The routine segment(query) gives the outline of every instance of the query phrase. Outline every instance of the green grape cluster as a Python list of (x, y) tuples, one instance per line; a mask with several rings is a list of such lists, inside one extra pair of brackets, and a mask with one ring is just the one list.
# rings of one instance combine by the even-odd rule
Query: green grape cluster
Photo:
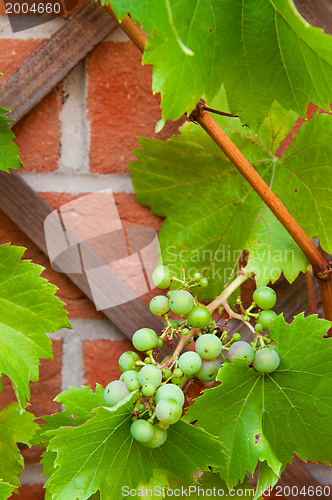
[[(204, 279), (197, 272), (190, 281), (180, 280), (173, 277), (167, 267), (161, 265), (153, 272), (153, 281), (161, 289), (169, 289), (166, 295), (158, 295), (151, 300), (150, 309), (155, 315), (164, 316), (167, 324), (160, 337), (151, 328), (141, 328), (133, 334), (132, 343), (136, 350), (147, 354), (143, 362), (135, 350), (124, 352), (119, 359), (119, 367), (122, 373), (119, 380), (111, 381), (104, 390), (105, 403), (113, 408), (134, 392), (137, 396), (133, 406), (133, 414), (130, 433), (135, 440), (145, 446), (155, 448), (163, 445), (167, 438), (167, 429), (181, 418), (185, 400), (183, 388), (187, 380), (194, 377), (204, 382), (211, 382), (215, 380), (223, 360), (227, 361), (222, 351), (228, 351), (228, 362), (233, 363), (237, 359), (243, 360), (259, 373), (269, 373), (278, 368), (280, 361), (275, 344), (269, 335), (262, 336), (260, 331), (269, 328), (277, 315), (269, 309), (277, 302), (275, 292), (268, 287), (260, 287), (255, 291), (253, 304), (246, 310), (238, 303), (242, 309), (244, 321), (250, 320), (250, 315), (257, 320), (255, 341), (250, 344), (241, 340), (240, 333), (234, 333), (228, 342), (228, 331), (220, 331), (212, 319), (209, 309), (198, 302), (196, 297), (191, 293), (191, 284), (206, 286)], [(187, 340), (195, 342), (195, 350), (190, 350), (181, 354), (179, 349), (162, 361), (157, 362), (153, 349), (159, 349), (172, 339), (174, 335), (178, 336), (182, 348)], [(177, 320), (168, 320), (169, 311), (181, 317)], [(263, 309), (256, 313), (250, 312), (256, 307)]]

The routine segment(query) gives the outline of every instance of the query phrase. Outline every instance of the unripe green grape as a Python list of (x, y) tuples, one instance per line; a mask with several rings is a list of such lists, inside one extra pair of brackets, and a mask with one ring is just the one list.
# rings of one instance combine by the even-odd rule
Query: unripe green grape
[(156, 334), (152, 329), (147, 328), (144, 328), (137, 330), (134, 334), (132, 338), (132, 342), (135, 348), (139, 351), (147, 351), (155, 347), (157, 343), (158, 338)]
[(197, 353), (192, 351), (189, 351), (182, 354), (179, 359), (178, 365), (179, 367), (188, 378), (189, 375), (189, 377), (193, 375), (201, 368), (202, 362), (201, 358)]
[(277, 352), (272, 348), (268, 347), (266, 348), (262, 348), (256, 351), (253, 362), (253, 366), (258, 372), (263, 373), (270, 373), (276, 370), (279, 366), (280, 362), (280, 358)]
[(272, 325), (274, 320), (277, 316), (277, 315), (274, 311), (270, 310), (262, 310), (259, 316), (258, 321), (262, 326), (262, 329), (269, 329)]
[(165, 429), (161, 429), (158, 424), (153, 426), (154, 430), (154, 435), (152, 439), (148, 442), (146, 443), (142, 443), (143, 445), (148, 447), (151, 448), (156, 448), (162, 446), (162, 444), (166, 441), (167, 437), (167, 430)]
[(190, 292), (183, 290), (179, 290), (174, 292), (170, 300), (170, 307), (173, 312), (181, 316), (190, 312), (194, 305), (194, 298)]
[(139, 369), (140, 368), (135, 365), (136, 361), (140, 361), (140, 358), (138, 354), (132, 351), (127, 351), (122, 354), (119, 359), (118, 362), (120, 369), (123, 372), (130, 370), (134, 370), (138, 371)]
[(192, 327), (197, 328), (203, 328), (208, 326), (211, 320), (211, 314), (209, 310), (204, 306), (202, 305), (197, 305), (199, 306), (194, 306), (188, 314), (188, 321), (191, 325)]
[(275, 306), (276, 300), (276, 293), (272, 288), (265, 286), (263, 286), (256, 289), (253, 295), (253, 299), (259, 308), (264, 309), (270, 309)]
[(127, 397), (130, 393), (124, 381), (117, 380), (108, 384), (105, 389), (104, 393), (104, 397), (105, 401), (108, 406), (114, 406)]
[(205, 334), (200, 336), (197, 340), (195, 344), (195, 350), (202, 359), (209, 360), (213, 359), (220, 355), (222, 348), (222, 343), (219, 338), (212, 334)]
[(159, 422), (158, 425), (160, 428), (161, 429), (165, 430), (169, 428), (169, 424), (165, 424), (164, 422)]
[(205, 288), (208, 287), (208, 280), (205, 278), (201, 278), (200, 283), (201, 288)]
[(164, 340), (160, 338), (157, 339), (157, 343), (156, 347), (158, 348), (162, 348), (164, 345)]
[(152, 276), (152, 280), (156, 287), (157, 287), (161, 289), (165, 289), (169, 287), (171, 283), (171, 273), (169, 269), (165, 266), (158, 266), (153, 272)]
[(241, 335), (238, 333), (234, 333), (232, 336), (233, 340), (238, 341), (242, 340), (241, 339)]
[(135, 421), (131, 424), (130, 431), (131, 434), (134, 439), (141, 443), (146, 443), (152, 440), (154, 436), (154, 429), (153, 425), (145, 420), (141, 419)]
[(145, 396), (150, 397), (156, 392), (156, 388), (153, 384), (149, 383), (147, 383), (142, 386), (142, 392)]
[(169, 302), (168, 298), (162, 295), (158, 295), (160, 296), (155, 296), (150, 302), (149, 306), (151, 311), (154, 315), (160, 316), (166, 314), (169, 310), (170, 309)]
[(210, 382), (214, 381), (221, 366), (221, 364), (218, 359), (214, 359), (210, 360), (204, 360), (202, 361), (202, 365), (199, 371), (195, 373), (195, 376), (200, 380), (206, 382)]
[(151, 364), (152, 362), (151, 358), (148, 356), (144, 359), (144, 363), (147, 364)]
[(234, 358), (238, 359), (242, 359), (246, 360), (247, 364), (249, 365), (252, 361), (254, 357), (254, 352), (252, 347), (247, 342), (243, 341), (238, 341), (233, 344), (230, 348), (228, 352), (229, 362), (233, 362)]
[(181, 369), (179, 368), (175, 368), (177, 369), (174, 369), (173, 373), (174, 377), (178, 377), (176, 378), (182, 377), (183, 373)]
[(170, 323), (173, 329), (178, 329), (179, 327), (179, 325), (177, 321), (173, 320), (171, 320)]
[(183, 392), (177, 385), (168, 383), (164, 385), (161, 385), (156, 392), (155, 401), (157, 404), (160, 400), (165, 399), (172, 398), (178, 401), (179, 405), (182, 407), (185, 401), (184, 395)]
[(170, 299), (172, 295), (174, 292), (173, 290), (169, 290), (167, 293), (168, 300), (169, 299)]
[(257, 332), (261, 332), (263, 329), (263, 325), (262, 327), (261, 323), (256, 323), (255, 328), (255, 329)]
[(169, 398), (164, 400), (159, 401), (156, 406), (156, 415), (158, 419), (166, 424), (170, 425), (175, 423), (181, 418), (182, 414), (182, 408), (177, 401), (173, 398)]
[(138, 377), (141, 384), (143, 386), (146, 384), (152, 384), (155, 388), (157, 387), (161, 384), (162, 380), (162, 373), (160, 369), (156, 366), (154, 365), (144, 365), (138, 374)]
[(183, 336), (184, 335), (188, 335), (190, 331), (188, 328), (183, 328), (182, 331)]
[(122, 381), (126, 384), (129, 391), (131, 392), (140, 388), (142, 386), (141, 385), (138, 378), (138, 374), (136, 371), (130, 370), (125, 372), (120, 376), (120, 381)]
[(247, 315), (246, 314), (243, 318), (243, 319), (245, 322), (249, 322), (250, 321), (250, 317)]
[(138, 406), (138, 410), (142, 412), (143, 411), (146, 409), (145, 405), (142, 403), (141, 402)]
[(196, 272), (193, 277), (194, 280), (199, 281), (203, 278), (202, 277), (200, 273), (198, 272)]

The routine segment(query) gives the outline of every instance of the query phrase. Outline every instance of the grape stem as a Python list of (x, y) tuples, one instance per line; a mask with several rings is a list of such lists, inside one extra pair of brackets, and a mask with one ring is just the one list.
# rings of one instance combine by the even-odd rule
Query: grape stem
[(163, 368), (167, 368), (173, 364), (178, 358), (178, 357), (188, 340), (192, 339), (193, 337), (198, 336), (201, 332), (197, 329), (193, 328), (188, 334), (184, 336), (184, 335), (181, 336), (173, 354), (169, 358), (160, 366), (161, 370)]

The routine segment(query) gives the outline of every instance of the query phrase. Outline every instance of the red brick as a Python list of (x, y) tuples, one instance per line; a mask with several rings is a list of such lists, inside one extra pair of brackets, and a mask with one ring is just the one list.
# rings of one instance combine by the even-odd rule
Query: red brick
[(88, 92), (87, 99), (91, 129), (90, 159), (91, 171), (102, 173), (119, 173), (128, 172), (127, 163), (135, 159), (132, 148), (140, 146), (134, 136), (155, 137), (165, 140), (178, 131), (179, 125), (183, 120), (168, 123), (160, 134), (155, 134), (154, 130), (157, 122), (161, 118), (160, 103), (160, 97), (152, 95), (151, 86), (152, 82), (150, 66), (141, 66), (141, 55), (135, 46), (129, 42), (103, 42), (87, 57), (88, 79)]
[(18, 495), (14, 493), (11, 496), (12, 500), (43, 500), (45, 495), (45, 490), (43, 486), (43, 484), (39, 484), (35, 483), (30, 485), (31, 484), (22, 485), (19, 489), (19, 493)]
[[(54, 358), (52, 360), (48, 359), (41, 359), (40, 366), (40, 370), (39, 383), (30, 383), (30, 388), (31, 394), (29, 410), (37, 417), (39, 417), (57, 412), (61, 409), (60, 404), (52, 400), (61, 392), (61, 377), (62, 355), (62, 340), (54, 340), (52, 349)], [(16, 400), (16, 398), (10, 380), (5, 376), (3, 380), (4, 389), (1, 395), (1, 408)]]
[[(3, 74), (0, 78), (0, 85), (21, 66), (29, 57), (35, 53), (38, 48), (44, 43), (44, 40), (32, 40), (34, 39), (27, 40), (1, 39), (0, 43), (1, 51), (1, 67), (0, 69)], [(0, 10), (3, 5), (2, 0), (0, 1)]]
[(96, 383), (102, 384), (104, 388), (111, 381), (119, 379), (121, 372), (118, 365), (118, 360), (122, 353), (129, 350), (135, 350), (129, 340), (125, 338), (125, 340), (93, 340), (95, 341), (84, 340), (83, 345), (84, 375), (85, 384), (95, 390)]
[(60, 142), (61, 133), (60, 128), (59, 114), (62, 106), (62, 92), (61, 85), (52, 91), (25, 116), (21, 119), (19, 123), (13, 127), (13, 131), (16, 136), (15, 141), (21, 152), (20, 157), (24, 167), (24, 171), (50, 172), (58, 169), (61, 143)]

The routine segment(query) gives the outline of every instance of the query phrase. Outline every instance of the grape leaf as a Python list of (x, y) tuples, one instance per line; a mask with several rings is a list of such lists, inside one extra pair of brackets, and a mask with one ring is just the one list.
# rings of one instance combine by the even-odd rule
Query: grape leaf
[(63, 327), (71, 328), (63, 308), (63, 304), (58, 298), (54, 297), (57, 287), (51, 284), (45, 279), (39, 276), (43, 268), (28, 261), (20, 261), (25, 249), (5, 244), (0, 247), (0, 372), (10, 377), (21, 408), (26, 407), (26, 399), (30, 397), (29, 381), (37, 381), (39, 374), (39, 358), (52, 358), (51, 342), (46, 333), (54, 332)]
[(232, 114), (236, 114), (255, 131), (267, 115), (274, 100), (304, 117), (307, 105), (310, 101), (327, 110), (332, 99), (332, 38), (317, 28), (311, 26), (299, 15), (292, 0), (258, 0), (254, 2), (245, 2), (238, 0), (214, 0), (207, 2), (188, 0), (173, 1), (137, 0), (103, 0), (104, 5), (109, 2), (120, 20), (129, 11), (134, 20), (138, 20), (149, 34), (142, 63), (153, 65), (153, 91), (162, 94), (163, 119), (177, 120), (184, 112), (190, 112), (204, 94), (209, 104), (224, 83)]
[[(222, 382), (218, 387), (206, 390), (187, 411), (183, 419), (195, 422), (210, 433), (218, 435), (230, 451), (231, 458), (229, 467), (223, 477), (229, 487), (244, 479), (246, 469), (252, 474), (258, 461), (265, 461), (275, 475), (279, 475), (278, 460), (282, 470), (292, 461), (294, 452), (303, 460), (310, 460), (316, 462), (330, 463), (332, 458), (331, 442), (332, 438), (332, 431), (329, 425), (332, 415), (332, 339), (322, 339), (323, 336), (330, 327), (331, 323), (314, 315), (304, 318), (303, 313), (296, 316), (291, 324), (287, 324), (281, 315), (277, 317), (270, 330), (271, 337), (277, 342), (277, 350), (281, 360), (279, 368), (271, 374), (261, 374), (246, 366), (244, 360), (237, 360), (233, 363), (226, 363), (221, 367), (217, 379)], [(276, 478), (265, 467), (261, 481), (263, 488)]]
[(9, 168), (15, 169), (19, 169), (24, 168), (18, 155), (19, 153), (19, 149), (13, 141), (15, 138), (15, 136), (8, 126), (8, 124), (11, 120), (4, 116), (2, 116), (10, 110), (5, 109), (0, 106), (0, 170), (5, 170), (3, 171), (9, 172)]
[(130, 430), (133, 403), (137, 397), (137, 393), (133, 393), (113, 408), (96, 408), (94, 417), (78, 427), (62, 427), (55, 431), (47, 431), (52, 435), (57, 434), (51, 440), (47, 450), (58, 453), (55, 463), (56, 470), (46, 483), (53, 500), (86, 500), (99, 489), (101, 500), (122, 498), (122, 487), (136, 488), (140, 482), (145, 483), (151, 478), (154, 469), (164, 469), (184, 477), (188, 482), (192, 482), (192, 476), (196, 469), (207, 470), (209, 465), (220, 463), (226, 467), (226, 458), (223, 446), (219, 440), (202, 430), (180, 421), (170, 427), (167, 440), (160, 448), (150, 449), (141, 445), (131, 437)]
[[(246, 181), (203, 130), (193, 124), (184, 124), (180, 136), (175, 136), (166, 143), (152, 139), (140, 139), (141, 149), (134, 152), (139, 162), (132, 162), (130, 166), (138, 202), (151, 208), (153, 213), (166, 217), (159, 234), (159, 238), (164, 262), (177, 274), (183, 269), (202, 272), (212, 283), (207, 292), (210, 299), (215, 298), (228, 278), (242, 250), (250, 249), (248, 269), (255, 272), (258, 286), (276, 281), (282, 271), (291, 283), (307, 265), (307, 259), (287, 232)], [(324, 114), (317, 114), (302, 126), (288, 149), (280, 159), (274, 155), (281, 139), (288, 133), (295, 119), (294, 114), (285, 115), (279, 105), (275, 103), (270, 115), (260, 127), (257, 136), (241, 125), (238, 120), (224, 117), (217, 118), (226, 133), (286, 206), (310, 238), (318, 236), (325, 251), (332, 253), (332, 232), (330, 223), (332, 216), (332, 116)]]
[(12, 403), (4, 408), (0, 413), (0, 434), (1, 438), (0, 457), (0, 477), (4, 482), (0, 482), (0, 499), (2, 492), (1, 487), (6, 495), (10, 488), (4, 483), (8, 483), (15, 488), (19, 486), (18, 476), (22, 471), (24, 465), (22, 456), (17, 445), (17, 442), (23, 443), (29, 445), (34, 433), (38, 429), (38, 425), (33, 422), (35, 415), (25, 411), (21, 413), (18, 403)]
[(5, 482), (3, 482), (0, 478), (0, 500), (6, 500), (10, 497), (11, 493), (15, 490), (15, 486), (9, 484)]

